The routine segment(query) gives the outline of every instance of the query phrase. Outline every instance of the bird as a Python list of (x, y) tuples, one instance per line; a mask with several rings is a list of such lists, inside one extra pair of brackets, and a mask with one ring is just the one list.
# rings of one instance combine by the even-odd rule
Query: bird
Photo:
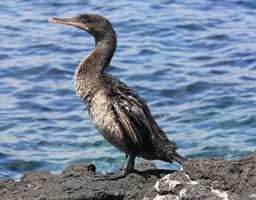
[(174, 142), (170, 141), (164, 132), (155, 121), (145, 101), (132, 89), (115, 77), (105, 71), (110, 64), (112, 58), (116, 50), (117, 40), (116, 34), (109, 20), (97, 14), (86, 13), (69, 18), (49, 18), (47, 22), (54, 23), (59, 23), (72, 26), (80, 29), (88, 33), (94, 37), (95, 41), (95, 47), (90, 53), (81, 60), (77, 68), (74, 76), (75, 88), (77, 94), (87, 107), (90, 116), (96, 127), (107, 141), (121, 151), (125, 153), (125, 161), (123, 167), (116, 175), (115, 178), (121, 178), (134, 171), (135, 157), (141, 157), (147, 160), (160, 160), (171, 163), (176, 162), (182, 165), (188, 160), (176, 152), (177, 148)]

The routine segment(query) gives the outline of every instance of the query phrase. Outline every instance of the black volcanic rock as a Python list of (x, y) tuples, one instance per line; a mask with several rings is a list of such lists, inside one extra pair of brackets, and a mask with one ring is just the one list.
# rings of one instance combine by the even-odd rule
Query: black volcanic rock
[(37, 173), (30, 173), (26, 174), (22, 177), (20, 182), (16, 182), (12, 180), (0, 180), (0, 199), (9, 200), (72, 200), (79, 200), (92, 199), (96, 200), (105, 199), (142, 199), (147, 189), (152, 187), (158, 179), (171, 172), (170, 170), (158, 170), (155, 165), (151, 163), (141, 163), (136, 166), (136, 169), (144, 172), (132, 173), (125, 178), (113, 181), (107, 180), (95, 180), (95, 166), (91, 164), (82, 164), (70, 167), (61, 174), (57, 175), (53, 175), (47, 172)]
[(92, 164), (83, 164), (72, 166), (59, 175), (53, 175), (49, 172), (33, 173), (28, 173), (23, 176), (19, 182), (9, 179), (0, 181), (0, 199), (7, 200), (90, 200), (95, 200), (106, 199), (117, 200), (122, 199), (126, 200), (130, 199), (157, 200), (217, 200), (251, 200), (256, 199), (256, 154), (252, 156), (238, 160), (206, 159), (189, 161), (185, 163), (182, 170), (174, 172), (175, 171), (157, 169), (155, 165), (151, 163), (141, 163), (136, 166), (137, 171), (128, 175), (127, 177), (117, 180), (97, 180), (96, 177), (103, 177), (103, 175), (95, 174), (96, 167)]
[(155, 188), (157, 192), (155, 196), (145, 194), (147, 200), (155, 199), (158, 200), (162, 199), (179, 200), (250, 200), (256, 199), (256, 155), (254, 155), (238, 160), (229, 160), (229, 161), (221, 159), (206, 159), (189, 161), (185, 163), (182, 170), (166, 176), (157, 181)]

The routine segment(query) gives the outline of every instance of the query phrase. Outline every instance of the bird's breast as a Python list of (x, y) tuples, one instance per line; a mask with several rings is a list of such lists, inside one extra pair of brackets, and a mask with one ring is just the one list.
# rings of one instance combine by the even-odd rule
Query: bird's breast
[(91, 99), (90, 103), (87, 105), (90, 112), (90, 115), (96, 127), (101, 133), (106, 140), (112, 144), (121, 151), (126, 152), (127, 150), (125, 146), (124, 139), (114, 112), (112, 109), (111, 99), (105, 94), (104, 90), (98, 90), (93, 96)]

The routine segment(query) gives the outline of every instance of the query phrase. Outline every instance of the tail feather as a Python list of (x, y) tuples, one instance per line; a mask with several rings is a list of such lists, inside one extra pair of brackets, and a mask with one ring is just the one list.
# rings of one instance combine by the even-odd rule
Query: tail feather
[(173, 160), (177, 162), (182, 165), (187, 161), (188, 161), (188, 159), (178, 154), (174, 155), (173, 156)]

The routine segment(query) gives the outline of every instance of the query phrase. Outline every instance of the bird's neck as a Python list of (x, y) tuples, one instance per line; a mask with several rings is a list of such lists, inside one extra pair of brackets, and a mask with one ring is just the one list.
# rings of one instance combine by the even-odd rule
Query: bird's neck
[(107, 67), (109, 65), (115, 51), (116, 45), (116, 36), (114, 32), (113, 33), (106, 36), (107, 37), (99, 38), (95, 38), (95, 48), (91, 51), (89, 55), (85, 56), (81, 61), (77, 69), (76, 78), (81, 79), (87, 78), (92, 79), (93, 77), (97, 77), (102, 74)]

